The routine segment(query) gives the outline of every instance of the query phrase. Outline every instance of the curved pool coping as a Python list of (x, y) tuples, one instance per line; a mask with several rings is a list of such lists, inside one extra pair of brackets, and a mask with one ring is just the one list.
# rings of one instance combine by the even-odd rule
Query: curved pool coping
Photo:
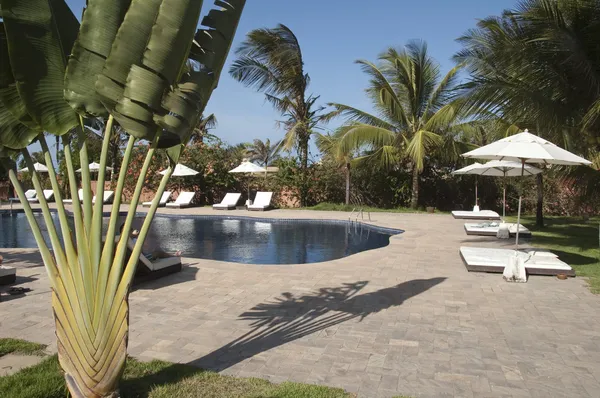
[[(402, 234), (405, 230), (380, 226), (360, 221), (332, 219), (292, 218), (264, 217), (229, 215), (208, 215), (186, 214), (176, 214), (156, 213), (154, 217), (167, 218), (187, 219), (191, 218), (211, 220), (227, 219), (232, 220), (243, 220), (259, 222), (284, 223), (298, 223), (302, 222), (307, 223), (335, 224), (339, 225), (356, 224), (378, 232), (388, 234), (391, 236)], [(0, 209), (0, 215), (6, 214), (10, 214), (12, 210)], [(143, 217), (148, 213), (136, 211), (136, 217)], [(24, 209), (14, 209), (11, 213), (24, 213)], [(102, 217), (110, 217), (110, 212), (104, 212)], [(119, 216), (125, 216), (129, 213), (120, 211)], [(34, 213), (41, 213), (41, 209), (32, 209)], [(55, 213), (57, 209), (50, 209), (50, 212)], [(72, 213), (68, 208), (66, 213)]]

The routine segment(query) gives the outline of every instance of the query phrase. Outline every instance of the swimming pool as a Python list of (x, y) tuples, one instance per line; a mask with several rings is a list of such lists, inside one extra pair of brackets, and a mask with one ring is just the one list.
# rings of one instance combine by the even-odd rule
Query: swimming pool
[[(388, 245), (390, 236), (403, 232), (399, 230), (386, 229), (359, 223), (351, 223), (347, 221), (279, 219), (256, 218), (233, 216), (186, 216), (156, 215), (146, 242), (148, 248), (160, 248), (166, 251), (181, 250), (186, 257), (250, 264), (298, 264), (322, 262), (345, 257), (359, 252), (380, 248)], [(37, 247), (24, 213), (0, 214), (0, 247), (9, 248), (24, 248)], [(133, 224), (137, 229), (141, 225), (143, 218), (139, 217)], [(41, 215), (37, 214), (39, 221), (43, 221)]]

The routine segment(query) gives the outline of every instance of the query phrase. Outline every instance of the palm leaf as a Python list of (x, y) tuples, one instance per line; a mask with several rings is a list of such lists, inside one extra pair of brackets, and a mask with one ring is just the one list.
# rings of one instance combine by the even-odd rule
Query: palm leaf
[(18, 93), (27, 112), (35, 123), (45, 131), (59, 135), (65, 134), (79, 123), (77, 115), (64, 100), (63, 94), (64, 84), (64, 76), (67, 60), (79, 28), (79, 23), (63, 0), (1, 0), (0, 4), (7, 38), (10, 62)]
[(419, 171), (423, 170), (425, 157), (427, 156), (428, 151), (442, 144), (444, 139), (440, 135), (424, 130), (419, 130), (410, 140), (406, 150), (408, 155), (413, 161)]
[(113, 42), (110, 53), (106, 61), (101, 75), (98, 75), (95, 86), (101, 100), (108, 110), (112, 112), (117, 102), (123, 95), (127, 79), (132, 65), (140, 63), (157, 16), (161, 0), (132, 0), (129, 8)]
[(65, 78), (65, 98), (74, 109), (81, 114), (107, 117), (108, 113), (95, 90), (95, 85), (98, 75), (101, 74), (115, 38), (131, 0), (92, 0), (87, 3), (82, 19), (80, 31), (72, 50), (67, 67)]
[(340, 147), (342, 151), (348, 152), (361, 147), (366, 146), (375, 149), (383, 146), (394, 145), (395, 142), (398, 135), (396, 132), (388, 130), (384, 128), (361, 123), (354, 123), (341, 128)]

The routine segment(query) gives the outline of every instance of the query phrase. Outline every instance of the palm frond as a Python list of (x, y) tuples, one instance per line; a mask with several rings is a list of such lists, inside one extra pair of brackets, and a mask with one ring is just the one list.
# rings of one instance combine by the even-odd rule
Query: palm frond
[(417, 169), (420, 171), (424, 169), (424, 162), (427, 155), (428, 151), (439, 146), (443, 143), (443, 139), (439, 134), (424, 130), (420, 130), (411, 138), (406, 150), (408, 155), (415, 164)]

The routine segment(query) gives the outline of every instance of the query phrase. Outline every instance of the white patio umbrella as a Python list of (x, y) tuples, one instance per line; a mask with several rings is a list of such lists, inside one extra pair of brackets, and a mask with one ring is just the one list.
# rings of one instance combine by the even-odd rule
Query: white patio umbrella
[[(513, 177), (525, 175), (535, 175), (540, 173), (544, 170), (528, 165), (522, 165), (522, 163), (518, 162), (503, 160), (493, 160), (484, 164), (476, 163), (454, 172), (453, 174), (468, 174), (499, 177)], [(506, 186), (503, 189), (503, 218), (505, 217), (506, 201)]]
[[(244, 159), (240, 165), (233, 169), (228, 172), (231, 173), (240, 173), (250, 175), (253, 173), (265, 173), (266, 169)], [(248, 182), (248, 202), (250, 199), (250, 185)]]
[[(38, 172), (47, 172), (49, 171), (48, 167), (43, 164), (39, 163), (35, 163), (34, 166), (34, 170)], [(26, 166), (25, 168), (18, 170), (18, 172), (29, 172), (29, 170)]]
[[(473, 174), (477, 176), (479, 174), (476, 172), (471, 172), (477, 169), (482, 164), (477, 162), (462, 168), (454, 171), (452, 174), (458, 175)], [(475, 209), (478, 208), (478, 181), (476, 176), (475, 181), (475, 203), (474, 211), (476, 211)]]
[[(178, 163), (175, 167), (173, 172), (171, 176), (176, 177), (180, 177), (193, 176), (199, 174), (199, 172), (184, 165)], [(164, 175), (167, 173), (168, 169), (159, 172), (159, 174)], [(181, 183), (180, 181), (179, 188), (179, 192), (181, 192)]]
[[(462, 157), (495, 160), (503, 160), (516, 161), (521, 164), (521, 175), (525, 175), (525, 163), (549, 164), (566, 165), (590, 165), (591, 162), (583, 158), (561, 148), (552, 143), (525, 130), (524, 132), (513, 135), (466, 153)], [(519, 201), (517, 225), (520, 225), (521, 195)], [(518, 248), (519, 230), (517, 227), (516, 240), (516, 244)]]

